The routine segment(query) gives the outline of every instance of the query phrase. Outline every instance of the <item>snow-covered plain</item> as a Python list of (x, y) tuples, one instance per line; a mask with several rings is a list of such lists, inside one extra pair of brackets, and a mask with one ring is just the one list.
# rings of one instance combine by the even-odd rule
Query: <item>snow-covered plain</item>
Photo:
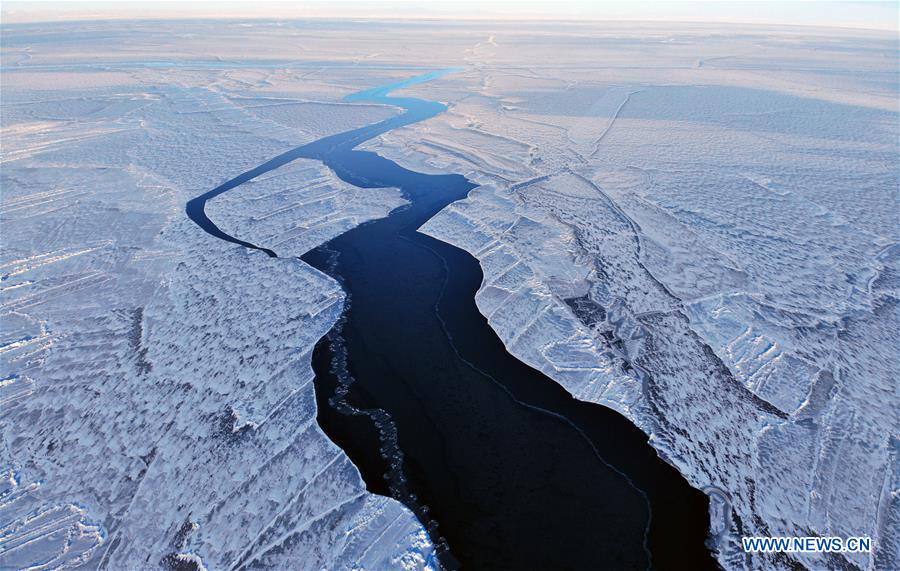
[[(578, 397), (618, 409), (649, 434), (656, 449), (713, 500), (713, 530), (718, 560), (727, 568), (897, 568), (900, 564), (900, 486), (896, 333), (898, 326), (898, 98), (896, 37), (872, 32), (700, 25), (483, 23), (198, 22), (61, 24), (4, 26), (2, 50), (2, 357), (0, 466), (7, 482), (0, 496), (0, 567), (129, 569), (195, 563), (198, 568), (370, 568), (427, 566), (432, 548), (408, 509), (366, 492), (357, 471), (317, 427), (309, 363), (311, 346), (333, 324), (342, 304), (337, 285), (290, 256), (277, 260), (214, 240), (183, 216), (185, 201), (289, 148), (397, 112), (380, 106), (341, 104), (342, 95), (424, 70), (465, 65), (465, 71), (407, 91), (451, 105), (447, 113), (365, 145), (411, 169), (461, 173), (484, 185), (425, 225), (425, 231), (474, 253), (486, 273), (477, 303), (515, 355), (547, 373)], [(391, 188), (363, 194), (311, 161), (299, 161), (211, 201), (207, 211), (227, 232), (291, 256), (403, 202)], [(874, 554), (819, 556), (747, 556), (738, 549), (740, 535), (872, 535)]]
[[(396, 109), (338, 103), (343, 95), (401, 72), (357, 72), (353, 77), (318, 67), (256, 72), (252, 62), (221, 64), (210, 54), (180, 54), (193, 62), (152, 65), (165, 57), (148, 51), (179, 26), (145, 26), (120, 36), (116, 25), (3, 29), (2, 153), (2, 336), (0, 485), (0, 569), (69, 569), (422, 568), (433, 566), (431, 541), (413, 514), (396, 501), (368, 493), (355, 466), (318, 428), (310, 356), (314, 343), (331, 328), (341, 311), (343, 296), (337, 284), (292, 256), (277, 260), (211, 238), (184, 216), (185, 201), (295, 145), (394, 115)], [(262, 238), (278, 235), (277, 248), (292, 246), (298, 254), (357, 223), (383, 214), (402, 203), (394, 190), (361, 194), (316, 163), (303, 161), (250, 185), (210, 206), (226, 227), (241, 223)], [(264, 198), (259, 193), (274, 185), (277, 192)], [(100, 56), (116, 63), (93, 65)]]
[[(603, 403), (624, 413), (651, 436), (651, 444), (712, 500), (712, 533), (719, 561), (727, 568), (900, 568), (900, 394), (897, 357), (900, 170), (896, 36), (871, 32), (793, 28), (768, 29), (694, 25), (673, 26), (574, 25), (491, 29), (465, 54), (471, 70), (447, 82), (419, 87), (413, 92), (450, 101), (450, 111), (428, 123), (388, 134), (366, 146), (412, 168), (436, 168), (465, 174), (483, 185), (427, 223), (422, 230), (474, 253), (486, 273), (477, 304), (514, 354), (554, 378), (580, 399)], [(877, 545), (872, 554), (747, 556), (740, 547), (740, 536), (871, 536)]]

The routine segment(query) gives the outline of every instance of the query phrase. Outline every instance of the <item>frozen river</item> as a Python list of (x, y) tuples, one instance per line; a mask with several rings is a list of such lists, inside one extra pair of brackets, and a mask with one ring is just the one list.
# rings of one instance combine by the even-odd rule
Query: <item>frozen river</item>
[(658, 458), (643, 432), (609, 408), (576, 400), (555, 382), (510, 355), (473, 301), (484, 276), (477, 260), (466, 252), (416, 231), (446, 205), (465, 197), (475, 185), (460, 175), (430, 175), (410, 171), (374, 153), (354, 150), (359, 144), (394, 129), (433, 117), (447, 108), (441, 103), (389, 95), (390, 91), (438, 78), (454, 70), (443, 70), (356, 94), (347, 99), (382, 103), (406, 110), (399, 116), (297, 147), (188, 202), (187, 215), (211, 235), (247, 247), (257, 247), (221, 231), (204, 213), (205, 202), (256, 177), (301, 157), (321, 160), (343, 180), (360, 188), (397, 187), (409, 203), (384, 218), (358, 226), (303, 256), (303, 260), (338, 280), (348, 294), (343, 317), (317, 345), (314, 360), (320, 425), (360, 469), (370, 490), (399, 499), (412, 509), (429, 530), (445, 567), (488, 568), (706, 568), (715, 565), (704, 545), (709, 523), (706, 496), (690, 487), (676, 470)]

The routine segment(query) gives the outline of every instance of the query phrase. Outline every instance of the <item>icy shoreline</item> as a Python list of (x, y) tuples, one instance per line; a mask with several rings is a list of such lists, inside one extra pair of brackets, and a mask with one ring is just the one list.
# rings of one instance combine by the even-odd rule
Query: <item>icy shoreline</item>
[[(896, 201), (897, 159), (890, 146), (897, 127), (876, 97), (870, 106), (854, 108), (772, 92), (714, 88), (592, 87), (598, 100), (608, 102), (577, 123), (545, 98), (539, 111), (529, 83), (549, 82), (536, 73), (526, 77), (482, 64), (456, 87), (428, 92), (450, 101), (451, 111), (426, 126), (386, 135), (368, 147), (412, 169), (447, 168), (482, 183), (465, 201), (449, 206), (420, 230), (477, 256), (485, 275), (477, 304), (512, 353), (555, 379), (577, 398), (610, 406), (634, 420), (661, 455), (711, 498), (711, 536), (725, 568), (766, 568), (785, 564), (774, 556), (743, 554), (740, 536), (818, 534), (874, 537), (877, 547), (872, 554), (790, 557), (807, 568), (892, 568), (891, 536), (896, 535), (896, 439), (891, 436), (891, 408), (898, 403), (889, 380), (898, 363), (887, 354), (889, 332), (897, 322), (896, 241), (887, 218), (862, 216), (858, 201), (876, 200), (862, 193), (853, 201), (836, 194), (863, 183), (868, 192)], [(752, 109), (766, 101), (829, 120), (746, 123), (741, 112), (724, 113), (726, 101)], [(767, 160), (768, 144), (816, 153), (816, 166)], [(680, 120), (645, 121), (648, 103), (677, 108)], [(872, 124), (864, 136), (840, 127), (842, 112)], [(681, 93), (700, 98), (709, 110), (698, 125)], [(600, 138), (567, 147), (557, 142), (560, 132), (576, 144), (591, 120)], [(830, 233), (806, 234), (791, 223), (802, 215)], [(481, 101), (458, 96), (464, 85), (483, 87)], [(649, 139), (674, 156), (658, 158)], [(818, 184), (828, 189), (816, 196), (809, 193)], [(763, 138), (753, 128), (777, 133)], [(856, 493), (842, 491), (849, 481)]]
[[(469, 25), (276, 22), (84, 22), (3, 30), (3, 151), (2, 408), (3, 524), (18, 534), (13, 565), (50, 559), (51, 565), (79, 567), (188, 562), (209, 567), (259, 556), (275, 566), (298, 550), (317, 560), (352, 567), (355, 555), (412, 567), (427, 565), (427, 544), (409, 513), (364, 494), (357, 474), (316, 431), (288, 431), (316, 415), (308, 406), (308, 355), (297, 349), (296, 331), (324, 329), (340, 298), (333, 283), (308, 274), (301, 283), (286, 276), (304, 268), (217, 244), (181, 219), (184, 201), (301, 142), (389, 116), (390, 109), (333, 106), (341, 94), (408, 75), (411, 65), (467, 65), (469, 72), (411, 92), (452, 106), (447, 114), (369, 145), (400, 164), (464, 174), (484, 186), (424, 228), (480, 258), (486, 280), (477, 301), (512, 353), (539, 367), (578, 397), (622, 410), (693, 485), (715, 497), (719, 560), (727, 568), (895, 568), (900, 531), (895, 332), (898, 321), (897, 187), (896, 36), (876, 32), (692, 24), (473, 22)], [(258, 232), (291, 253), (400, 203), (394, 191), (350, 199), (327, 173), (301, 164), (211, 203), (211, 211), (233, 232)], [(873, 536), (877, 550), (869, 556), (744, 556), (735, 542), (740, 535), (808, 535)], [(311, 505), (347, 524), (374, 531), (354, 543), (316, 527), (326, 521), (293, 509)], [(273, 356), (293, 365), (285, 369), (259, 351), (258, 329), (282, 340)], [(337, 473), (340, 490), (303, 486), (325, 466)], [(248, 299), (241, 285), (268, 281), (279, 287)], [(256, 313), (250, 305), (287, 307), (283, 313)], [(313, 218), (304, 227), (288, 222), (298, 211)], [(258, 544), (232, 525), (240, 515)], [(307, 193), (295, 188), (309, 176), (319, 181)], [(182, 53), (168, 49), (173, 32), (181, 39)], [(400, 41), (385, 44), (385, 27)]]
[[(236, 566), (419, 569), (433, 567), (431, 541), (413, 514), (398, 502), (368, 493), (355, 465), (318, 429), (310, 357), (313, 344), (332, 327), (341, 311), (343, 294), (333, 281), (296, 259), (277, 260), (214, 240), (183, 217), (183, 203), (199, 188), (212, 188), (224, 173), (261, 162), (305, 136), (224, 97), (215, 87), (155, 85), (155, 75), (143, 70), (117, 77), (114, 87), (95, 87), (83, 72), (73, 75), (64, 91), (42, 87), (25, 71), (4, 72), (3, 258), (2, 425), (0, 524), (7, 531), (0, 566), (64, 568), (222, 568)], [(231, 226), (265, 220), (283, 243), (280, 247), (302, 250), (351, 225), (382, 215), (402, 202), (390, 189), (361, 196), (317, 164), (283, 172), (276, 189), (260, 184), (223, 202)], [(328, 129), (371, 123), (386, 116), (384, 109), (345, 104)], [(306, 234), (284, 226), (279, 214), (289, 213)], [(242, 210), (252, 218), (241, 221), (233, 216)], [(323, 203), (331, 215), (319, 217)]]

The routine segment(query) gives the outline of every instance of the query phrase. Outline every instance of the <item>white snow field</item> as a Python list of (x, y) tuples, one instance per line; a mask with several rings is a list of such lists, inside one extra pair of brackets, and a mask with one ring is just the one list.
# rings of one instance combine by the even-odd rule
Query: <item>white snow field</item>
[[(485, 27), (482, 41), (465, 52), (468, 72), (411, 91), (451, 102), (449, 112), (421, 125), (388, 134), (366, 146), (407, 166), (460, 172), (483, 185), (427, 223), (422, 231), (470, 251), (480, 260), (486, 277), (476, 302), (512, 353), (556, 380), (577, 397), (620, 410), (651, 436), (651, 444), (695, 486), (711, 495), (712, 537), (719, 561), (726, 569), (900, 569), (900, 395), (897, 336), (900, 287), (900, 156), (898, 152), (898, 55), (896, 34), (848, 30), (608, 23)], [(872, 537), (872, 553), (749, 555), (741, 549), (741, 536), (807, 536)]]
[[(211, 238), (184, 216), (185, 201), (295, 145), (394, 115), (394, 108), (339, 103), (343, 95), (404, 71), (332, 71), (323, 65), (267, 70), (268, 62), (220, 62), (210, 53), (179, 53), (178, 58), (152, 52), (169, 34), (194, 33), (203, 25), (93, 25), (3, 28), (2, 66), (2, 323), (0, 389), (0, 569), (417, 569), (433, 567), (431, 541), (411, 512), (394, 500), (368, 493), (356, 468), (318, 427), (310, 357), (313, 344), (333, 326), (344, 301), (338, 284), (291, 256), (278, 260)], [(317, 162), (296, 163), (211, 203), (210, 212), (230, 230), (237, 225), (278, 249), (291, 247), (299, 254), (356, 223), (382, 215), (403, 202), (391, 189), (364, 194), (340, 182)], [(222, 24), (199, 34), (240, 34), (241, 26)]]
[[(298, 161), (212, 200), (207, 212), (225, 231), (287, 256), (277, 260), (211, 238), (185, 218), (184, 202), (294, 146), (390, 116), (396, 109), (340, 101), (348, 93), (428, 70), (454, 66), (465, 71), (405, 91), (450, 104), (448, 112), (364, 145), (414, 170), (463, 173), (482, 186), (426, 224), (423, 230), (478, 257), (486, 278), (476, 302), (514, 355), (540, 369), (577, 397), (617, 409), (645, 431), (660, 454), (712, 499), (712, 541), (725, 569), (897, 569), (900, 565), (900, 437), (897, 341), (900, 277), (897, 41), (893, 34), (855, 30), (640, 23), (121, 22), (3, 26), (2, 33), (2, 198), (0, 446), (0, 568), (67, 569), (421, 568), (434, 564), (429, 539), (412, 514), (397, 502), (367, 493), (357, 470), (316, 425), (310, 351), (341, 311), (339, 286), (292, 256), (403, 203), (395, 189), (359, 192), (313, 161)], [(739, 538), (754, 535), (872, 536), (873, 553), (748, 555)]]

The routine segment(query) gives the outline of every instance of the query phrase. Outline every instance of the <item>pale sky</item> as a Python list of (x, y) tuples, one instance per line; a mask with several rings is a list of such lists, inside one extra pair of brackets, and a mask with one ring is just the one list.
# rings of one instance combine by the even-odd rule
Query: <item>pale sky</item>
[(563, 0), (541, 1), (519, 0), (331, 0), (327, 1), (231, 0), (159, 0), (154, 2), (62, 0), (43, 0), (21, 1), (11, 0), (2, 3), (2, 22), (7, 23), (34, 21), (119, 18), (190, 18), (197, 17), (268, 18), (340, 17), (365, 18), (530, 19), (575, 19), (722, 22), (828, 26), (898, 30), (898, 1), (846, 1), (840, 2), (808, 0), (779, 2), (763, 0), (727, 1), (679, 1), (635, 2), (591, 0)]

